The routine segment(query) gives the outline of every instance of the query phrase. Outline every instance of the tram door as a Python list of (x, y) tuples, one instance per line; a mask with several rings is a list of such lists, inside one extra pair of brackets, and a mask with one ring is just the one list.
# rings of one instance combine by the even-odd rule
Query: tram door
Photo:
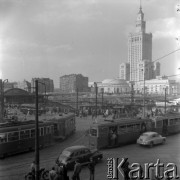
[(167, 129), (168, 125), (168, 119), (164, 119), (163, 121), (162, 132), (164, 135), (167, 135), (168, 131), (168, 127)]
[(109, 146), (115, 146), (118, 142), (117, 128), (117, 126), (110, 126), (109, 129)]

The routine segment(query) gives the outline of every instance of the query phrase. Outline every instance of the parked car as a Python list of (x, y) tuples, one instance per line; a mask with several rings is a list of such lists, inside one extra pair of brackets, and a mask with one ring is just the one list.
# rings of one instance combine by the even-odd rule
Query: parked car
[(88, 162), (91, 157), (95, 163), (96, 163), (102, 159), (103, 158), (103, 154), (95, 149), (96, 150), (90, 150), (88, 147), (80, 145), (78, 146), (72, 146), (65, 149), (62, 152), (59, 156), (56, 161), (56, 164), (61, 165), (63, 164), (66, 165), (67, 169), (70, 170), (74, 168), (75, 161), (77, 160), (81, 163), (83, 163)]
[(161, 135), (156, 132), (146, 132), (142, 134), (137, 140), (137, 144), (141, 145), (145, 145), (146, 147), (146, 145), (152, 147), (157, 144), (164, 144), (166, 141), (166, 137), (162, 137)]

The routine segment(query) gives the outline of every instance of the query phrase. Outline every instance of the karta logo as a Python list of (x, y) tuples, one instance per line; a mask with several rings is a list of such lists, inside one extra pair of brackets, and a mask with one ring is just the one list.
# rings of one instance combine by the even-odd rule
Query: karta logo
[(160, 161), (158, 158), (156, 163), (144, 163), (144, 169), (139, 163), (135, 163), (129, 164), (128, 159), (129, 158), (122, 158), (121, 162), (120, 160), (119, 162), (119, 158), (108, 158), (107, 161), (108, 161), (107, 164), (108, 167), (107, 176), (108, 179), (114, 179), (118, 180), (120, 175), (124, 177), (124, 179), (148, 179), (151, 177), (156, 177), (160, 179), (166, 178), (167, 179), (179, 179), (179, 175), (177, 175), (177, 166), (173, 163), (167, 163), (166, 165), (160, 162)]

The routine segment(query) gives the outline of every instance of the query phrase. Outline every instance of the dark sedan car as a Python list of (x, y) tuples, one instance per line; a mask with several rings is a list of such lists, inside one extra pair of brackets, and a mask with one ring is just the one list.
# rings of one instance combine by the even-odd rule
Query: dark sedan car
[(102, 159), (103, 158), (103, 154), (100, 152), (96, 150), (90, 150), (88, 147), (84, 146), (72, 146), (63, 150), (59, 157), (57, 158), (56, 163), (58, 164), (62, 164), (66, 165), (66, 166), (68, 170), (73, 169), (76, 160), (77, 160), (81, 163), (85, 163), (89, 161), (90, 158), (92, 158), (95, 163), (96, 161), (96, 163)]

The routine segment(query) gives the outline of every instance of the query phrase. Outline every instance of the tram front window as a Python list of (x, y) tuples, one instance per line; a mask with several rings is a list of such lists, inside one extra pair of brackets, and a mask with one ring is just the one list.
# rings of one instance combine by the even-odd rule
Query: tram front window
[(97, 129), (90, 129), (90, 135), (93, 136), (97, 137)]

